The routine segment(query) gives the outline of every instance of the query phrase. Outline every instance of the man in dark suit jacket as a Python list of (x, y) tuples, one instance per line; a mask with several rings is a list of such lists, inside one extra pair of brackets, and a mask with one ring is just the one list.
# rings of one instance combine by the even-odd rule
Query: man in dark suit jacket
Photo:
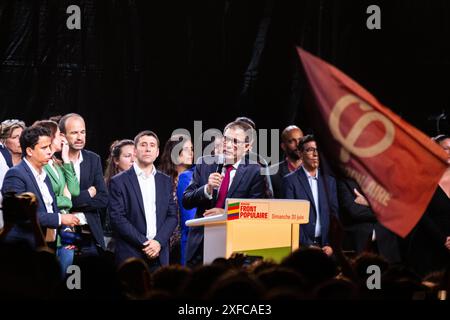
[(178, 224), (176, 203), (173, 194), (173, 189), (170, 177), (156, 170), (153, 164), (159, 154), (159, 139), (152, 131), (144, 131), (137, 135), (135, 139), (136, 161), (132, 168), (113, 177), (110, 184), (110, 191), (109, 212), (112, 226), (114, 231), (116, 263), (120, 264), (130, 257), (136, 257), (144, 259), (152, 270), (160, 266), (169, 264), (169, 239)]
[(70, 161), (74, 164), (74, 168), (80, 185), (80, 195), (72, 199), (73, 206), (71, 210), (80, 220), (81, 227), (79, 231), (83, 236), (83, 241), (80, 247), (81, 256), (96, 255), (105, 250), (105, 245), (102, 225), (100, 217), (100, 212), (106, 208), (108, 204), (108, 195), (103, 176), (103, 172), (100, 157), (96, 154), (90, 151), (84, 149), (86, 141), (86, 129), (84, 120), (80, 115), (71, 113), (62, 117), (59, 123), (60, 130), (65, 136), (69, 145), (69, 155)]
[(392, 263), (400, 262), (400, 252), (398, 239), (396, 235), (384, 227), (378, 222), (374, 213), (355, 180), (351, 179), (344, 179), (338, 181), (337, 187), (340, 211), (340, 217), (349, 240), (351, 248), (358, 254), (364, 251), (370, 241), (375, 243), (379, 254)]
[[(51, 134), (48, 129), (40, 127), (28, 127), (21, 133), (20, 142), (24, 159), (16, 166), (9, 169), (3, 182), (2, 194), (11, 193), (20, 194), (24, 192), (31, 192), (36, 195), (38, 202), (37, 213), (38, 221), (45, 236), (47, 228), (57, 229), (61, 224), (73, 226), (79, 223), (78, 218), (69, 214), (60, 214), (56, 204), (56, 199), (50, 181), (43, 168), (51, 158), (52, 154), (51, 147)], [(15, 242), (18, 241), (26, 241), (34, 248), (35, 244), (31, 221), (22, 217), (11, 217), (5, 216), (5, 224), (9, 224), (8, 218), (18, 218), (18, 220), (6, 236), (5, 241)]]
[(9, 168), (13, 167), (12, 157), (11, 154), (6, 147), (4, 147), (1, 143), (0, 145), (0, 153), (3, 157), (5, 161), (5, 162)]
[(284, 153), (286, 158), (282, 161), (270, 167), (270, 171), (273, 190), (274, 198), (279, 199), (283, 199), (283, 190), (282, 186), (283, 182), (283, 177), (294, 171), (299, 168), (302, 162), (301, 158), (301, 154), (298, 149), (298, 145), (303, 137), (303, 133), (300, 128), (294, 125), (290, 125), (284, 129), (281, 135), (281, 142), (280, 146)]
[(300, 244), (304, 246), (320, 246), (327, 255), (332, 255), (333, 251), (329, 244), (329, 239), (330, 215), (338, 215), (338, 205), (335, 179), (319, 170), (319, 158), (316, 141), (313, 135), (307, 135), (300, 141), (299, 148), (302, 154), (303, 164), (298, 170), (284, 177), (284, 197), (287, 199), (300, 199), (310, 201), (310, 206), (309, 223), (300, 226)]
[[(266, 175), (263, 174), (261, 166), (257, 163), (250, 163), (248, 153), (251, 147), (252, 138), (249, 134), (252, 130), (251, 126), (241, 121), (235, 121), (225, 126), (223, 145), (223, 157), (206, 157), (200, 158), (196, 165), (191, 183), (185, 191), (183, 198), (183, 206), (188, 209), (197, 207), (196, 218), (224, 213), (225, 202), (226, 198), (265, 198), (267, 194), (267, 189)], [(203, 227), (191, 227), (189, 231), (186, 252), (187, 265), (191, 267), (201, 264), (203, 260), (203, 239), (204, 231)]]

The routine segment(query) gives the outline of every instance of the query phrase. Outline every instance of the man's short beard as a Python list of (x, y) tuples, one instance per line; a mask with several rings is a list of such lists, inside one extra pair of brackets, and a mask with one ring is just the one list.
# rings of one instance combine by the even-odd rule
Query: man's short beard
[(286, 152), (286, 156), (290, 159), (295, 160), (295, 161), (300, 160), (301, 157), (300, 156), (297, 152), (297, 151), (293, 150), (295, 151), (293, 151), (290, 150)]
[(69, 145), (70, 149), (77, 151), (83, 150), (85, 146), (84, 144), (80, 149), (78, 146), (72, 145), (74, 146), (70, 146)]

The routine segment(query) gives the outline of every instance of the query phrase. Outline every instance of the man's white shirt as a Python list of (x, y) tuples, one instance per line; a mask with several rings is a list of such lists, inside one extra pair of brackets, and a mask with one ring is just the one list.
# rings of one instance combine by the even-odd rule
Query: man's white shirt
[[(82, 152), (80, 150), (79, 157), (76, 161), (72, 161), (78, 182), (81, 183), (80, 181), (81, 171), (81, 167), (80, 167), (83, 160)], [(75, 214), (74, 214), (79, 220), (79, 225), (87, 225), (88, 223), (84, 213), (80, 212)]]
[(143, 200), (145, 217), (146, 221), (146, 236), (148, 240), (152, 240), (156, 235), (157, 230), (156, 221), (156, 195), (155, 176), (157, 172), (154, 166), (152, 167), (152, 171), (150, 175), (146, 175), (146, 174), (135, 162), (133, 165), (135, 172), (137, 176)]

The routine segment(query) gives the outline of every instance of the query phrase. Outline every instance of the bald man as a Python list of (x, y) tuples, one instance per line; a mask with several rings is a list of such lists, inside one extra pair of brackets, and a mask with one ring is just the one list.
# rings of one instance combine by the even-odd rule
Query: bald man
[(284, 129), (281, 135), (281, 143), (280, 145), (285, 155), (285, 160), (270, 167), (271, 179), (274, 194), (274, 198), (279, 199), (283, 198), (283, 193), (282, 189), (283, 177), (292, 172), (296, 170), (301, 166), (302, 162), (301, 157), (301, 153), (297, 147), (303, 136), (302, 130), (298, 127), (294, 125), (290, 125)]
[(99, 255), (105, 248), (104, 236), (100, 216), (101, 210), (105, 210), (108, 204), (108, 194), (103, 177), (103, 173), (100, 156), (95, 153), (84, 149), (86, 142), (86, 127), (84, 119), (79, 114), (71, 113), (62, 117), (59, 123), (60, 131), (67, 139), (69, 146), (69, 159), (73, 163), (76, 175), (80, 185), (80, 195), (72, 199), (73, 205), (72, 212), (79, 218), (81, 227), (77, 231), (82, 235), (82, 241), (79, 249), (81, 257), (86, 256)]

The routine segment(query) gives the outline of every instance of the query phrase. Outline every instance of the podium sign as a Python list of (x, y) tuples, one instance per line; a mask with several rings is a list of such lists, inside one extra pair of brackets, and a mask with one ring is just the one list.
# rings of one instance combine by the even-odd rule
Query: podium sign
[(275, 223), (301, 224), (308, 223), (309, 217), (309, 202), (305, 201), (295, 202), (291, 200), (281, 200), (275, 201), (273, 200), (259, 199), (241, 200), (235, 199), (227, 199), (226, 212), (227, 210), (227, 220), (268, 221)]
[(190, 220), (186, 222), (186, 226), (204, 226), (204, 263), (210, 263), (215, 259), (219, 257), (229, 258), (235, 252), (245, 253), (249, 255), (261, 256), (279, 261), (299, 247), (299, 224), (308, 223), (310, 203), (304, 200), (264, 199), (227, 199), (225, 214)]

